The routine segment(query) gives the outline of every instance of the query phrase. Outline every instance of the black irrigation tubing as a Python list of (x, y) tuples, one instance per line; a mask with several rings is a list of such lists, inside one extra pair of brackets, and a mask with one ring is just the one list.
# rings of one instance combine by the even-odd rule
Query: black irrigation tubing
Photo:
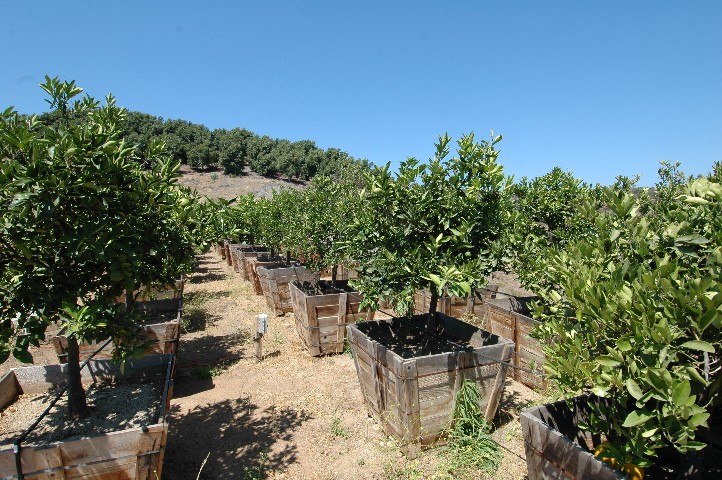
[[(68, 387), (66, 383), (44, 411), (39, 416), (31, 426), (27, 428), (13, 444), (13, 450), (15, 458), (16, 472), (18, 476), (18, 480), (24, 480), (25, 477), (22, 471), (21, 453), (22, 443), (27, 437), (49, 412), (55, 405), (66, 391)], [(112, 341), (112, 336), (97, 349), (80, 365), (79, 370), (81, 371), (88, 364), (91, 359), (103, 349)]]
[[(425, 330), (418, 326), (404, 320), (400, 317), (380, 309), (377, 309), (377, 311), (396, 319), (405, 324), (415, 328), (455, 346), (466, 350), (468, 347), (465, 346), (452, 341), (440, 335)], [(543, 373), (537, 372), (533, 370), (517, 366), (511, 363), (501, 361), (492, 357), (487, 356), (481, 353), (474, 353), (478, 356), (506, 366), (513, 369), (534, 375), (538, 377), (547, 377), (548, 375)], [(352, 295), (358, 300), (362, 301), (363, 299), (359, 294), (349, 293)], [(341, 291), (341, 289), (335, 289)]]

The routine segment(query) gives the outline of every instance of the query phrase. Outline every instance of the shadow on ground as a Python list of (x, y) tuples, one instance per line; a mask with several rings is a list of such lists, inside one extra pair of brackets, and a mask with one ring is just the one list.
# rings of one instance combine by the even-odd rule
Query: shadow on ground
[(178, 368), (186, 371), (196, 369), (200, 367), (227, 367), (241, 360), (244, 356), (243, 345), (251, 341), (251, 337), (247, 332), (241, 331), (230, 335), (206, 336), (193, 339), (184, 339), (179, 346), (178, 361)]
[(184, 308), (181, 320), (182, 331), (184, 334), (202, 331), (206, 330), (208, 327), (212, 327), (217, 321), (221, 319), (220, 315), (212, 314), (204, 307), (191, 305)]
[(230, 291), (222, 290), (207, 292), (209, 291), (199, 291), (184, 293), (183, 299), (185, 306), (199, 306), (206, 302), (213, 300), (217, 300), (223, 298), (230, 297)]
[[(214, 268), (213, 262), (206, 262), (201, 260), (193, 270), (193, 273), (191, 277), (191, 282), (195, 284), (199, 284), (208, 282), (225, 280), (227, 277), (226, 273), (222, 270), (218, 268)], [(209, 267), (205, 265), (212, 265)]]
[[(175, 406), (172, 410), (162, 478), (170, 480), (194, 479), (203, 468), (199, 477), (206, 480), (221, 479), (260, 479), (268, 477), (268, 472), (282, 470), (297, 460), (297, 448), (291, 440), (294, 432), (303, 422), (310, 418), (302, 412), (272, 407), (264, 409), (250, 402), (248, 398), (222, 400), (213, 404), (201, 406), (186, 412)], [(205, 466), (203, 461), (208, 456)]]
[[(519, 392), (510, 390), (509, 388), (505, 388), (504, 394), (502, 396), (498, 409), (497, 415), (494, 422), (496, 428), (500, 428), (505, 425), (518, 419), (521, 410), (533, 404), (528, 399), (524, 399)], [(512, 381), (511, 379), (507, 378), (507, 387)]]

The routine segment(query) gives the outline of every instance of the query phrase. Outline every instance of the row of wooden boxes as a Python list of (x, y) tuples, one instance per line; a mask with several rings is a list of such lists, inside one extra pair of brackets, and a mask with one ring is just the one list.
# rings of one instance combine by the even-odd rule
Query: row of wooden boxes
[[(4, 444), (0, 450), (0, 478), (36, 480), (54, 478), (96, 479), (103, 478), (122, 478), (142, 480), (156, 480), (161, 477), (166, 443), (176, 357), (180, 335), (183, 284), (183, 279), (167, 290), (135, 292), (135, 307), (146, 320), (138, 333), (146, 342), (145, 356), (128, 359), (122, 366), (112, 361), (112, 342), (92, 343), (79, 343), (82, 364), (81, 377), (86, 388), (94, 383), (113, 390), (118, 383), (129, 382), (155, 391), (159, 398), (151, 397), (150, 412), (142, 414), (147, 420), (146, 424), (130, 428), (121, 425), (115, 430), (81, 436), (72, 436), (60, 441), (44, 441), (42, 436), (33, 434), (33, 427), (18, 434), (10, 445)], [(67, 363), (13, 368), (0, 379), (0, 408), (5, 408), (22, 396), (57, 396), (58, 406), (64, 405), (62, 389), (67, 383)], [(51, 342), (60, 362), (67, 361), (67, 339), (61, 329)], [(56, 423), (52, 418), (45, 418), (42, 422)]]
[(349, 287), (347, 278), (354, 273), (344, 269), (340, 273), (341, 280), (334, 282), (320, 280), (320, 275), (305, 268), (300, 262), (277, 257), (270, 257), (267, 249), (258, 245), (235, 244), (226, 242), (223, 247), (219, 247), (218, 252), (223, 255), (230, 266), (252, 285), (255, 294), (264, 296), (269, 309), (278, 316), (293, 312), (298, 333), (309, 353), (314, 356), (343, 352), (347, 326), (373, 317), (373, 312), (359, 311), (362, 298), (358, 292)]
[[(277, 316), (293, 312), (298, 333), (310, 354), (316, 356), (343, 351), (346, 337), (352, 352), (362, 393), (370, 414), (377, 420), (387, 434), (396, 437), (408, 457), (416, 457), (422, 448), (443, 442), (444, 433), (450, 424), (455, 396), (466, 379), (474, 381), (484, 397), (483, 413), (490, 421), (496, 412), (503, 390), (508, 367), (515, 357), (515, 345), (513, 341), (454, 318), (470, 311), (478, 314), (494, 296), (494, 287), (488, 289), (491, 293), (471, 303), (447, 296), (439, 301), (439, 312), (432, 318), (425, 314), (373, 322), (373, 312), (360, 311), (361, 296), (348, 287), (348, 281), (338, 281), (335, 286), (319, 281), (319, 276), (301, 266), (264, 264), (253, 269), (238, 269), (247, 272), (249, 282), (257, 276), (268, 305)], [(417, 308), (428, 310), (428, 297), (421, 291), (417, 296)], [(255, 264), (236, 246), (238, 263)]]

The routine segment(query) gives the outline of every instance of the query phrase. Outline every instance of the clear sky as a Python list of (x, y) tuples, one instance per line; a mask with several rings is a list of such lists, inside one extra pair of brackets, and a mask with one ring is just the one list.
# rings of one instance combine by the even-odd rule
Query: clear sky
[(611, 183), (617, 175), (642, 174), (641, 185), (654, 185), (660, 160), (680, 161), (686, 174), (709, 172), (714, 161), (722, 160), (722, 1), (452, 1), (240, 1), (1, 1), (4, 46), (0, 50), (0, 109), (12, 106), (24, 113), (44, 111), (43, 93), (37, 86), (46, 74), (75, 81), (94, 97), (113, 92), (121, 106), (167, 118), (181, 118), (213, 128), (243, 127), (260, 134), (294, 140), (311, 139), (321, 148), (337, 147), (378, 164), (397, 164), (406, 157), (429, 158), (438, 135), (447, 132), (454, 137), (473, 131), (485, 139), (491, 130), (503, 134), (500, 160), (509, 174), (536, 177), (558, 166), (589, 182)]

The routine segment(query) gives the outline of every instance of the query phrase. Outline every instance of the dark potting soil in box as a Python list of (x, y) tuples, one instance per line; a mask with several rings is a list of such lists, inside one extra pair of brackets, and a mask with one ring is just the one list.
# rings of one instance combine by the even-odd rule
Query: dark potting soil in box
[(337, 280), (335, 286), (329, 281), (323, 281), (313, 282), (313, 283), (305, 281), (301, 283), (296, 282), (299, 289), (307, 295), (325, 295), (341, 293), (357, 293), (358, 291), (349, 286), (349, 282), (346, 280)]
[(361, 323), (356, 327), (369, 337), (405, 359), (447, 353), (470, 351), (488, 344), (492, 336), (470, 326), (468, 330), (455, 330), (453, 334), (445, 330), (441, 323), (434, 328), (429, 324), (428, 316), (424, 314), (411, 317), (396, 317), (389, 321)]

